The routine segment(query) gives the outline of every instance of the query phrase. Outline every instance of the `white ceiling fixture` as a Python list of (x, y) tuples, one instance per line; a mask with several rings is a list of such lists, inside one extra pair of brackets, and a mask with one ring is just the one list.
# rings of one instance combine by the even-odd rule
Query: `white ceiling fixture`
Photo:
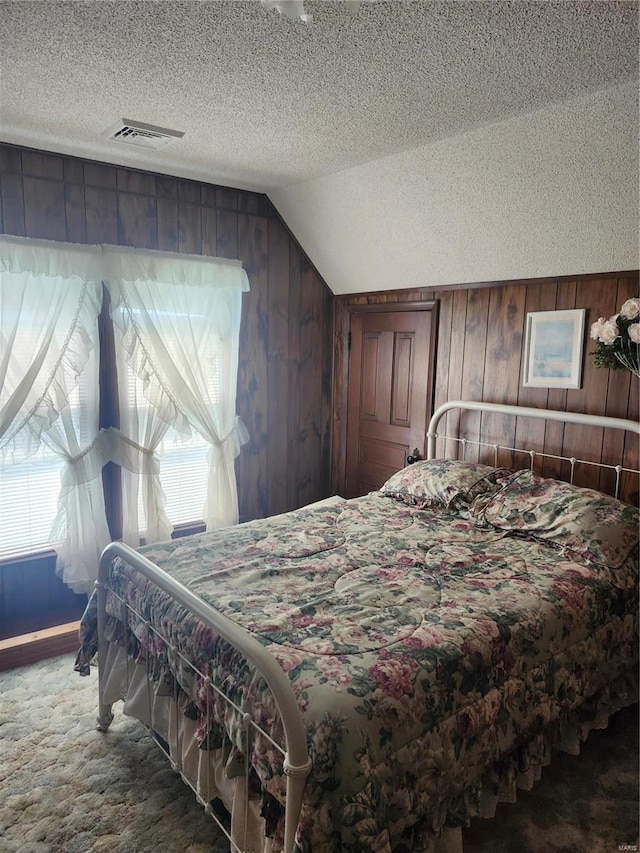
[(107, 139), (118, 142), (154, 150), (161, 150), (184, 136), (184, 132), (156, 126), (133, 120), (123, 118), (103, 132), (102, 136)]
[[(304, 23), (311, 24), (313, 20), (313, 15), (305, 11), (304, 0), (261, 0), (263, 7), (268, 10), (275, 10), (280, 14), (291, 19), (299, 19)], [(344, 3), (349, 13), (353, 15), (357, 13), (361, 0), (344, 0)]]

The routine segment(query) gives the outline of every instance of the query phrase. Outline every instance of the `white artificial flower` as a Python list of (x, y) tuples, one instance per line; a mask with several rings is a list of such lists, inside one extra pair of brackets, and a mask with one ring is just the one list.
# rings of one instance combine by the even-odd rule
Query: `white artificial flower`
[(620, 314), (624, 319), (629, 320), (636, 318), (640, 313), (640, 298), (635, 297), (629, 299), (624, 302), (620, 310)]
[(640, 323), (635, 323), (630, 325), (627, 330), (630, 340), (636, 344), (640, 344)]
[(598, 320), (591, 325), (590, 334), (591, 339), (598, 340), (600, 339), (600, 333), (602, 327), (607, 320), (603, 317), (599, 317)]
[(606, 345), (612, 345), (619, 336), (619, 330), (614, 317), (604, 322), (600, 329), (599, 336), (599, 340)]

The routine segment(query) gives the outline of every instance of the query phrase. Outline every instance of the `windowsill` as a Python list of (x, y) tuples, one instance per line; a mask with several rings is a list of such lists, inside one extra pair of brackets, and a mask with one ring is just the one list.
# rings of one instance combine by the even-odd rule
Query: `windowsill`
[(171, 539), (179, 538), (197, 533), (205, 532), (206, 527), (204, 521), (199, 521), (197, 522), (189, 522), (176, 525), (175, 524)]
[[(0, 556), (0, 567), (6, 565), (12, 565), (41, 560), (49, 560), (57, 558), (57, 552), (52, 547), (43, 547), (43, 548), (26, 551), (21, 551), (11, 552)], [(206, 530), (204, 521), (198, 521), (196, 522), (188, 522), (175, 525), (171, 537), (172, 539), (203, 532)]]
[(0, 556), (0, 566), (11, 564), (14, 565), (24, 562), (28, 562), (36, 560), (55, 559), (57, 556), (57, 552), (49, 547), (28, 551), (13, 552)]

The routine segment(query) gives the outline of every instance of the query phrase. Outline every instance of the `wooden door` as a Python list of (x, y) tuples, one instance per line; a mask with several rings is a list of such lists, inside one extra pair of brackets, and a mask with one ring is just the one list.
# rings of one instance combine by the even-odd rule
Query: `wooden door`
[(351, 319), (351, 344), (349, 359), (346, 459), (346, 497), (354, 497), (378, 488), (395, 472), (407, 464), (407, 459), (416, 449), (421, 457), (426, 451), (426, 429), (431, 411), (434, 370), (435, 309), (422, 310), (391, 310), (353, 313)]

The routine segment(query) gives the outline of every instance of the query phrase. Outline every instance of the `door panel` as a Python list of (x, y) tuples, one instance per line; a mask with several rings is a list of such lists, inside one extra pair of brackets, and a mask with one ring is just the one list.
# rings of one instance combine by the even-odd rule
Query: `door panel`
[(398, 426), (410, 426), (411, 418), (411, 383), (412, 373), (411, 368), (413, 357), (413, 336), (403, 335), (395, 336), (393, 363), (393, 379), (391, 403), (391, 423)]
[(346, 497), (354, 497), (380, 487), (393, 473), (406, 465), (406, 458), (416, 449), (423, 456), (426, 448), (425, 430), (430, 412), (434, 371), (433, 356), (435, 310), (420, 310), (353, 312), (351, 320), (351, 349), (349, 355), (349, 372), (347, 429)]

